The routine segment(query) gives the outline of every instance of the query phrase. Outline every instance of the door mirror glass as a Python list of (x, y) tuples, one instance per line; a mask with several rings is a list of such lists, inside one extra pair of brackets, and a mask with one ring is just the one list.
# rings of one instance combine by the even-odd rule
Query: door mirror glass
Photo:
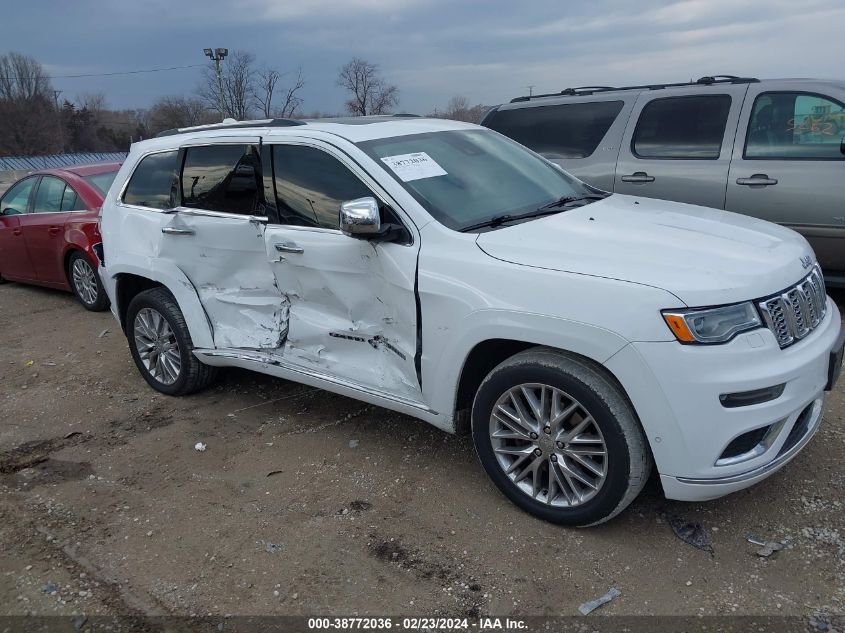
[(365, 197), (343, 202), (340, 208), (340, 216), (339, 227), (343, 234), (354, 237), (372, 237), (381, 233), (381, 226), (379, 206), (376, 200), (371, 197)]

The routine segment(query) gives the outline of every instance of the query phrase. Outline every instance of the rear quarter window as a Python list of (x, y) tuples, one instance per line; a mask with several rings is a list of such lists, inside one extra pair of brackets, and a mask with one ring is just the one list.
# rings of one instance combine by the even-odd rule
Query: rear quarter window
[(123, 203), (157, 209), (172, 209), (177, 205), (179, 184), (178, 179), (178, 150), (173, 150), (148, 155), (141, 160), (131, 176), (123, 196)]
[(529, 107), (496, 111), (484, 122), (485, 126), (507, 136), (549, 159), (584, 158), (592, 155), (622, 109), (624, 101), (599, 101), (591, 102)]

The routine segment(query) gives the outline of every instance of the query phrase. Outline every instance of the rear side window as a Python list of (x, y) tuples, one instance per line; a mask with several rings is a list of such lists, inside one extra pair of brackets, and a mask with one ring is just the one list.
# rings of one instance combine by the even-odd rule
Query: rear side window
[(256, 149), (248, 145), (213, 145), (215, 146), (187, 147), (181, 181), (182, 189), (182, 205), (187, 207), (227, 213), (250, 215), (254, 214), (258, 204), (260, 163)]
[(48, 176), (43, 176), (37, 190), (33, 208), (34, 213), (54, 213), (60, 211), (65, 188), (64, 181), (54, 177)]
[(606, 101), (604, 102), (576, 103), (559, 105), (530, 107), (497, 111), (485, 122), (486, 126), (511, 138), (549, 159), (584, 158), (592, 155), (623, 107), (623, 101)]
[(632, 139), (632, 150), (635, 155), (642, 158), (687, 159), (715, 159), (719, 158), (732, 98), (728, 95), (704, 95), (662, 98), (653, 100), (643, 108)]
[(799, 93), (780, 92), (760, 94), (755, 101), (747, 132), (745, 159), (788, 159), (845, 160), (839, 149), (845, 129), (845, 109), (842, 103), (819, 95)]
[(178, 150), (148, 155), (139, 163), (130, 179), (123, 197), (123, 203), (158, 209), (171, 209), (176, 206), (178, 197)]
[(85, 204), (75, 191), (69, 185), (65, 187), (64, 194), (62, 199), (61, 208), (62, 211), (75, 211), (86, 210)]
[(344, 165), (332, 156), (316, 148), (294, 145), (278, 145), (273, 147), (273, 156), (277, 202), (281, 223), (339, 229), (339, 210), (342, 202), (363, 197), (377, 197), (362, 181)]

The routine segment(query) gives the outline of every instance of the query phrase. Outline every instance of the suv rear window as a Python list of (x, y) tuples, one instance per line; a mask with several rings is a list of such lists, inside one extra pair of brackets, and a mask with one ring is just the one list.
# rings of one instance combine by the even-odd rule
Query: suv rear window
[(549, 159), (582, 158), (588, 157), (594, 152), (623, 107), (623, 101), (601, 101), (595, 102), (529, 107), (496, 111), (485, 121), (484, 125), (513, 139)]
[(151, 154), (141, 160), (130, 179), (123, 197), (123, 203), (158, 209), (172, 209), (177, 205), (178, 183), (178, 150), (164, 152)]
[(642, 158), (687, 159), (717, 159), (720, 153), (731, 103), (730, 95), (706, 95), (659, 98), (652, 101), (643, 108), (632, 139), (632, 150), (635, 155)]
[(187, 148), (181, 180), (182, 186), (182, 205), (186, 207), (228, 213), (250, 215), (255, 212), (258, 199), (260, 164), (257, 152), (250, 145), (218, 145)]
[(755, 101), (748, 128), (745, 152), (745, 159), (778, 159), (845, 160), (839, 149), (845, 127), (845, 107), (842, 103), (819, 95), (805, 93), (773, 92), (759, 95)]

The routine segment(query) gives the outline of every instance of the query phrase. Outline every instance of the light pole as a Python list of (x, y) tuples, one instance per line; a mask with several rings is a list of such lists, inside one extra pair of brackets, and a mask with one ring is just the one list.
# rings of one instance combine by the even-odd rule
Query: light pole
[(205, 55), (215, 62), (218, 87), (218, 107), (223, 118), (228, 118), (229, 114), (226, 107), (226, 102), (224, 94), (223, 79), (220, 62), (228, 55), (228, 49), (224, 48), (205, 48), (203, 50)]

